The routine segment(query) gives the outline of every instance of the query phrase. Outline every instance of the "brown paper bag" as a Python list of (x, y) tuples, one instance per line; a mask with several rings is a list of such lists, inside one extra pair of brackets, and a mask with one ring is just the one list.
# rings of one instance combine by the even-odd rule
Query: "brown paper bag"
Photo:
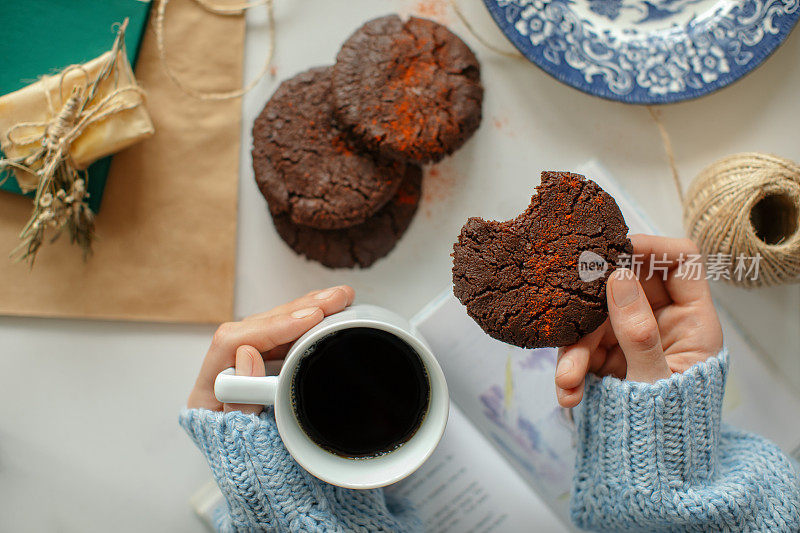
[[(14, 263), (5, 256), (16, 246), (18, 234), (31, 212), (31, 199), (0, 192), (0, 310), (1, 314), (185, 322), (220, 322), (232, 318), (236, 244), (237, 200), (241, 119), (241, 100), (202, 101), (186, 96), (168, 80), (159, 61), (151, 21), (140, 52), (136, 75), (147, 94), (147, 106), (155, 126), (155, 136), (114, 156), (97, 225), (94, 254), (84, 263), (80, 249), (64, 241), (42, 247), (32, 271), (25, 263)], [(190, 1), (171, 2), (166, 37), (172, 67), (197, 87), (212, 90), (228, 90), (241, 84), (244, 40), (244, 17), (213, 16)]]

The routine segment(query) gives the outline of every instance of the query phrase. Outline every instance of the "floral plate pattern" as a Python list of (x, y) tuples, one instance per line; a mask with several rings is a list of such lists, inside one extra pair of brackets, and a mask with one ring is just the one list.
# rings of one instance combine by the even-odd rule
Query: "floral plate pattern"
[(760, 64), (781, 44), (800, 17), (800, 0), (483, 0), (490, 13), (503, 32), (528, 59), (559, 80), (588, 93), (618, 101), (640, 104), (670, 103), (702, 96), (732, 83)]

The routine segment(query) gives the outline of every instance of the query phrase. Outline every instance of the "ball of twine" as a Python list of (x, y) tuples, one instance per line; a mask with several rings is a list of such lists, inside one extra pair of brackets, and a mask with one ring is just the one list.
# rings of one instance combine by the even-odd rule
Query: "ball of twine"
[(746, 276), (741, 280), (731, 274), (729, 282), (746, 287), (769, 286), (800, 281), (800, 165), (792, 161), (772, 155), (757, 153), (743, 153), (726, 157), (705, 168), (692, 183), (684, 198), (684, 223), (689, 236), (706, 256), (721, 254), (731, 257), (734, 265), (737, 257), (759, 257), (757, 278)]

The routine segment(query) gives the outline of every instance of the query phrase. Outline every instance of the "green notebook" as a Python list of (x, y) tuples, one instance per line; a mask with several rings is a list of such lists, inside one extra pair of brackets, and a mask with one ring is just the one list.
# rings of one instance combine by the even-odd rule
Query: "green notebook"
[[(69, 65), (84, 63), (111, 49), (116, 34), (113, 25), (129, 18), (126, 41), (128, 59), (134, 66), (148, 16), (150, 1), (138, 0), (0, 0), (0, 15), (3, 36), (0, 42), (0, 56), (2, 63), (0, 70), (0, 96), (22, 88), (34, 82), (42, 75), (54, 73)], [(89, 204), (93, 211), (98, 212), (110, 165), (111, 156), (97, 161), (89, 167)], [(13, 193), (22, 194), (12, 173), (0, 188)], [(0, 179), (6, 176), (0, 172)]]

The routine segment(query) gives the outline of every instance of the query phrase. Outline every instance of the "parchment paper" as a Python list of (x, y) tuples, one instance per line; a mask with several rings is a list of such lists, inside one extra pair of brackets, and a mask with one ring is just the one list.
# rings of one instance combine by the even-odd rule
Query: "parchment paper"
[[(217, 322), (230, 319), (233, 312), (241, 109), (240, 99), (212, 102), (196, 100), (182, 93), (167, 79), (158, 60), (154, 32), (149, 24), (135, 74), (147, 93), (147, 105), (156, 129), (155, 136), (114, 156), (101, 211), (97, 218), (97, 235), (93, 255), (84, 263), (80, 249), (65, 240), (42, 247), (32, 271), (23, 263), (13, 263), (6, 255), (16, 246), (18, 233), (31, 213), (31, 199), (0, 192), (0, 314), (182, 322)], [(171, 65), (198, 88), (223, 91), (241, 85), (245, 25), (244, 18), (211, 15), (189, 0), (175, 0), (169, 5), (165, 36)]]

